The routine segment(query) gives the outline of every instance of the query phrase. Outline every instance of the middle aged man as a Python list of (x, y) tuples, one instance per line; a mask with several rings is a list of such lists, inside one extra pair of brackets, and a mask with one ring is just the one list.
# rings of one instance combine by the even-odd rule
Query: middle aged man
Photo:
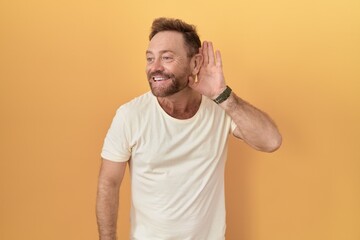
[(257, 150), (268, 152), (275, 151), (281, 144), (281, 135), (272, 120), (265, 113), (254, 107), (236, 95), (225, 83), (220, 52), (214, 53), (212, 43), (205, 41), (202, 46), (195, 27), (177, 19), (160, 18), (153, 22), (149, 45), (146, 54), (146, 71), (151, 91), (121, 106), (118, 110), (106, 137), (101, 155), (103, 159), (99, 177), (97, 205), (97, 215), (100, 240), (116, 239), (116, 230), (119, 196), (119, 189), (127, 164), (130, 165), (132, 202), (131, 213), (131, 240), (216, 240), (225, 239), (224, 169), (226, 157), (228, 136), (230, 132)]

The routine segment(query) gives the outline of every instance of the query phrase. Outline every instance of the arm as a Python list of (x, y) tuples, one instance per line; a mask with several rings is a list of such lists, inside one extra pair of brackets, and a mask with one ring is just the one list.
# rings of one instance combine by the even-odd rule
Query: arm
[(255, 149), (262, 151), (268, 152), (272, 152), (278, 149), (281, 144), (282, 138), (276, 126), (267, 114), (256, 108), (242, 99), (238, 97), (235, 93), (231, 93), (230, 97), (219, 105), (224, 108), (227, 113), (233, 120), (237, 126), (234, 132), (234, 136), (243, 140)]
[[(280, 147), (282, 139), (277, 127), (267, 114), (256, 108), (237, 96), (232, 92), (227, 100), (219, 104), (233, 120), (237, 126), (234, 132), (234, 136), (241, 139), (254, 148), (261, 151), (272, 152)], [(198, 73), (198, 81), (191, 77), (189, 80), (189, 86), (200, 93), (212, 99), (214, 99), (227, 88), (223, 74), (221, 56), (219, 50), (214, 55), (213, 47), (211, 42), (204, 42), (202, 48), (200, 48), (200, 53), (203, 57), (202, 65)]]
[(122, 162), (118, 163), (103, 159), (99, 176), (98, 185), (97, 199), (96, 204), (96, 210), (97, 220), (99, 235), (99, 240), (115, 240), (116, 238), (117, 217), (118, 213), (119, 195), (119, 190), (125, 171), (127, 162)]

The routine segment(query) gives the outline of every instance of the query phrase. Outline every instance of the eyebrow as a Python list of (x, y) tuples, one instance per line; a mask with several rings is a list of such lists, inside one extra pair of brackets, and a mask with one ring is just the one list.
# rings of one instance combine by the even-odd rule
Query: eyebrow
[[(174, 54), (176, 53), (170, 50), (161, 50), (160, 53), (161, 54), (169, 52)], [(146, 54), (153, 54), (153, 52), (148, 50), (147, 49)]]

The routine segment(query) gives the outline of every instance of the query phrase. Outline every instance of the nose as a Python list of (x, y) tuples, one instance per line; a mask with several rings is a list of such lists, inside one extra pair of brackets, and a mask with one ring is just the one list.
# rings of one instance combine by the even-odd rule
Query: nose
[(150, 65), (149, 63), (149, 67), (148, 65), (150, 71), (152, 72), (159, 71), (163, 71), (164, 69), (164, 67), (163, 66), (160, 58), (156, 58)]

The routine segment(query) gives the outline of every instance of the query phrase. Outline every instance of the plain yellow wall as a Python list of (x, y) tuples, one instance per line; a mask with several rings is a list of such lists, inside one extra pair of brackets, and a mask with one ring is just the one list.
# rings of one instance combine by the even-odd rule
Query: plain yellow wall
[[(0, 5), (0, 144), (0, 239), (12, 240), (25, 239), (97, 239), (95, 204), (97, 178), (102, 142), (116, 109), (119, 105), (148, 90), (144, 69), (148, 32), (153, 19), (160, 16), (175, 17), (196, 24), (203, 40), (211, 40), (222, 53), (227, 83), (242, 97), (270, 114), (277, 123), (283, 135), (283, 146), (274, 154), (259, 153), (231, 137), (226, 173), (227, 216), (228, 220), (227, 240), (360, 240), (360, 70), (360, 2), (356, 0), (287, 1), (283, 0), (227, 1), (139, 1), (133, 0), (103, 1), (97, 0), (61, 1), (1, 0)], [(120, 239), (129, 239), (129, 177), (127, 173), (121, 192), (122, 201), (118, 227)]]

